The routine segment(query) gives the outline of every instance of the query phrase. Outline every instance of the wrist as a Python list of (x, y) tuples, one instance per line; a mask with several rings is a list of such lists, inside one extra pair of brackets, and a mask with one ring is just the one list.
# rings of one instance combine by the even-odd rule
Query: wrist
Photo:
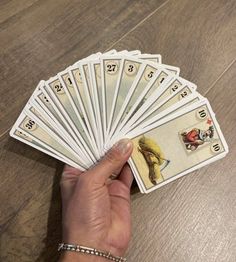
[[(63, 234), (62, 242), (64, 243), (68, 243), (72, 244), (85, 246), (87, 247), (94, 248), (98, 250), (101, 250), (109, 252), (114, 255), (117, 256), (124, 256), (125, 250), (123, 249), (121, 249), (113, 245), (106, 240), (104, 236), (103, 238), (94, 237), (90, 234), (86, 234), (85, 232), (81, 233), (76, 232), (75, 235), (73, 231), (73, 234)], [(78, 236), (83, 236), (82, 238)]]
[(94, 248), (78, 245), (66, 243), (60, 243), (58, 247), (58, 251), (65, 251), (67, 252), (63, 252), (59, 261), (62, 262), (75, 262), (77, 261), (84, 262), (88, 261), (93, 262), (101, 262), (105, 260), (110, 260), (120, 262), (125, 262), (126, 258), (120, 256), (116, 256), (107, 251), (103, 250), (99, 250)]
[(60, 262), (106, 262), (109, 261), (105, 258), (81, 253), (69, 251), (64, 251), (61, 255), (59, 261)]

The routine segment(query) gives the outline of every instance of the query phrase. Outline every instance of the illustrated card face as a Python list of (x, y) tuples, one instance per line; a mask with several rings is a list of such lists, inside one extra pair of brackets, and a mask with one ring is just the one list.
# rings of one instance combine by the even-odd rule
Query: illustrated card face
[(94, 119), (93, 113), (90, 106), (89, 107), (89, 102), (86, 95), (86, 91), (85, 88), (81, 74), (81, 70), (80, 70), (79, 66), (73, 66), (69, 72), (69, 75), (75, 90), (77, 101), (78, 99), (78, 104), (80, 108), (81, 114), (83, 119), (92, 139), (94, 139), (95, 136), (96, 138), (96, 129), (97, 131), (96, 122), (92, 120)]
[[(98, 60), (91, 61), (89, 62), (88, 73), (88, 78), (90, 79), (91, 89), (91, 98), (93, 102), (93, 105), (98, 131), (97, 133), (99, 138), (99, 148), (102, 149), (103, 147), (103, 143), (105, 135), (103, 129), (105, 124), (103, 120), (105, 112), (104, 111), (106, 107), (105, 103), (103, 103), (103, 96), (105, 96), (105, 91), (107, 90), (102, 90), (103, 87), (102, 84), (105, 80), (105, 72), (104, 63), (97, 59)], [(112, 59), (111, 55), (115, 55), (117, 58), (116, 54), (122, 55), (123, 54), (128, 54), (133, 56), (139, 54), (140, 52), (141, 51), (136, 51), (132, 52), (124, 51), (118, 52), (118, 53), (113, 50), (110, 51), (105, 53), (104, 52), (103, 56), (108, 57), (110, 54), (109, 58)], [(108, 66), (107, 70), (113, 70), (114, 65), (108, 63), (107, 66)], [(116, 72), (112, 72), (111, 77), (116, 77), (116, 73), (118, 69), (115, 66), (114, 71)], [(116, 90), (110, 90), (108, 95), (112, 96), (112, 94)], [(112, 97), (113, 101), (117, 98), (116, 97)], [(111, 104), (110, 102), (109, 107)], [(85, 76), (87, 79), (86, 75)], [(102, 74), (102, 79), (101, 77)]]
[[(151, 94), (163, 84), (169, 81), (171, 77), (172, 76), (168, 76), (168, 72), (163, 69), (164, 70), (158, 70), (154, 71), (155, 68), (151, 69), (151, 68), (148, 64), (143, 71), (142, 70), (140, 77), (136, 80), (139, 80), (134, 85), (135, 89), (130, 98), (129, 102), (125, 105), (125, 109), (122, 113), (122, 115), (119, 120), (120, 122), (117, 128), (115, 126), (111, 129), (110, 136), (113, 134), (120, 132), (120, 131), (123, 127), (142, 106)], [(140, 93), (136, 100), (134, 100), (134, 98), (137, 94), (138, 89)], [(143, 83), (145, 82), (146, 84)]]
[(82, 166), (82, 164), (76, 156), (76, 155), (72, 153), (72, 150), (69, 151), (63, 144), (62, 141), (59, 142), (47, 132), (33, 119), (25, 115), (25, 116), (19, 123), (19, 127), (20, 131), (21, 129), (28, 134), (32, 135), (32, 136), (43, 144), (50, 148), (52, 150), (54, 150), (65, 157), (81, 166)]
[(161, 72), (158, 76), (152, 86), (147, 93), (143, 99), (145, 100), (152, 95), (152, 93), (167, 77), (170, 73), (176, 75), (178, 75), (179, 71), (178, 68), (167, 65), (161, 65), (154, 67), (150, 64), (147, 64), (143, 72), (142, 73), (140, 78), (138, 82), (132, 95), (126, 110), (123, 117), (126, 115), (128, 115), (129, 111), (135, 104), (142, 95), (144, 89), (147, 84), (154, 76), (157, 71), (158, 68)]
[[(80, 134), (86, 142), (86, 144), (89, 144), (89, 139), (91, 139), (88, 133), (84, 134), (85, 126), (82, 119), (81, 118), (79, 114), (78, 116), (72, 105), (69, 98), (66, 93), (64, 88), (57, 77), (55, 77), (55, 78), (46, 82), (46, 87), (49, 92), (53, 92), (51, 96), (56, 104), (58, 108), (62, 113), (64, 117), (63, 120), (65, 120), (69, 122), (69, 123), (73, 128), (75, 133), (80, 133)], [(89, 149), (93, 151), (95, 147), (96, 149), (96, 145), (94, 145), (93, 149), (91, 148)]]
[(108, 123), (108, 131), (116, 118), (117, 118), (118, 113), (124, 102), (128, 92), (131, 87), (134, 80), (137, 75), (140, 66), (142, 61), (135, 60), (129, 59), (128, 58), (124, 60), (124, 64), (123, 69), (121, 73), (121, 78), (117, 86), (116, 94), (114, 95), (112, 113), (110, 120)]
[(103, 121), (103, 127), (105, 132), (106, 132), (108, 124), (110, 120), (112, 108), (113, 101), (117, 84), (120, 79), (123, 66), (123, 62), (124, 62), (121, 57), (111, 57), (113, 56), (106, 58), (102, 58), (101, 63), (102, 91)]
[(126, 131), (129, 130), (132, 125), (132, 129), (133, 128), (140, 125), (141, 122), (147, 121), (158, 115), (161, 112), (171, 106), (172, 106), (184, 98), (196, 91), (192, 88), (193, 84), (179, 77), (172, 80), (165, 86), (161, 90), (157, 89), (150, 98), (145, 101), (145, 105), (136, 112), (132, 118), (126, 125), (125, 129), (122, 130)]
[(52, 106), (47, 97), (41, 92), (39, 92), (34, 98), (34, 100), (32, 100), (31, 99), (30, 104), (34, 106), (41, 115), (42, 116), (44, 117), (44, 122), (50, 123), (50, 125), (55, 127), (55, 131), (57, 126), (58, 128), (59, 126), (58, 131), (60, 134), (60, 131), (64, 131), (65, 135), (66, 133), (68, 137), (72, 137), (69, 134), (67, 129), (63, 122), (58, 120), (59, 118), (60, 120), (59, 116)]
[[(144, 89), (147, 84), (152, 78), (157, 71), (157, 69), (149, 65), (147, 65), (137, 85), (128, 105), (127, 109), (124, 113), (124, 115), (122, 119), (120, 120), (123, 120), (124, 116), (128, 115), (130, 109), (132, 108), (142, 95), (142, 93)], [(157, 87), (160, 86), (160, 85), (168, 75), (168, 73), (163, 71), (161, 71), (157, 78), (156, 77), (155, 82), (149, 90), (145, 97), (144, 96), (143, 100), (146, 100), (152, 93), (155, 88), (153, 87)]]
[(207, 100), (197, 93), (192, 95), (188, 97), (186, 97), (182, 100), (173, 105), (168, 108), (166, 108), (158, 114), (156, 115), (152, 118), (146, 121), (145, 119), (141, 122), (139, 123), (137, 127), (131, 127), (131, 128), (128, 132), (121, 134), (111, 142), (117, 141), (117, 139), (123, 137), (127, 134), (131, 137), (135, 137), (138, 135), (136, 134), (145, 133), (145, 131), (149, 130), (150, 126), (162, 120), (163, 118), (168, 117), (177, 113), (183, 111), (184, 108), (189, 108), (190, 105), (199, 104), (200, 102), (207, 101)]
[[(56, 105), (55, 102), (44, 87), (44, 86), (40, 87), (40, 88), (42, 92), (39, 92), (36, 96), (35, 100), (43, 107), (48, 111), (46, 114), (51, 115), (52, 119), (57, 118), (55, 120), (59, 122), (67, 131), (72, 136), (74, 140), (81, 148), (85, 148), (92, 159), (95, 159), (92, 152), (91, 151), (88, 147), (83, 137), (83, 132), (79, 133), (75, 125), (71, 125), (71, 122), (72, 123), (70, 118), (66, 118), (64, 114), (67, 112), (63, 110), (62, 111), (63, 107), (60, 111)], [(45, 113), (41, 111), (40, 111), (43, 115)], [(79, 121), (76, 123), (79, 124)], [(50, 109), (53, 108), (53, 110)], [(64, 111), (63, 113), (61, 112)], [(83, 147), (82, 145), (83, 142)]]
[[(51, 118), (44, 110), (36, 101), (31, 101), (28, 107), (26, 107), (28, 112), (30, 112), (39, 118), (47, 127), (51, 129), (52, 133), (53, 133), (58, 136), (72, 148), (77, 152), (78, 147), (73, 139), (68, 133), (64, 127), (60, 124), (54, 116), (54, 115), (51, 114)], [(80, 149), (77, 153), (81, 153)], [(48, 104), (49, 104), (49, 102), (45, 102)]]
[(58, 76), (68, 97), (69, 98), (72, 105), (73, 107), (74, 105), (74, 109), (77, 113), (78, 116), (79, 114), (81, 118), (84, 119), (81, 109), (81, 107), (77, 98), (76, 91), (74, 87), (71, 79), (69, 75), (69, 72), (62, 72), (64, 73), (59, 73), (59, 75)]
[[(83, 83), (84, 92), (86, 97), (88, 110), (89, 111), (89, 115), (91, 119), (89, 119), (92, 124), (92, 126), (96, 128), (97, 127), (97, 123), (95, 115), (95, 109), (92, 100), (93, 96), (94, 97), (92, 85), (91, 80), (89, 73), (89, 69), (88, 62), (86, 59), (84, 63), (79, 63), (80, 70), (81, 76)], [(97, 135), (96, 131), (95, 134)]]
[[(101, 68), (100, 63), (93, 63), (91, 67), (93, 68), (94, 75), (95, 77), (95, 81), (97, 92), (99, 108), (102, 110), (102, 96), (101, 83), (102, 85), (101, 80)], [(100, 111), (99, 112), (100, 114)]]
[(176, 117), (161, 125), (152, 129), (144, 134), (133, 139), (134, 146), (134, 150), (131, 158), (134, 165), (134, 171), (137, 172), (139, 177), (147, 192), (163, 185), (208, 163), (215, 160), (221, 155), (227, 153), (227, 146), (220, 129), (217, 123), (210, 107), (208, 103), (206, 103), (184, 113), (180, 116)]
[(65, 93), (66, 94), (60, 96), (62, 101), (64, 95), (65, 104), (66, 106), (60, 105), (58, 106), (63, 106), (65, 110), (69, 115), (69, 116), (80, 133), (83, 137), (83, 138), (86, 142), (88, 146), (90, 141), (92, 147), (90, 147), (90, 151), (91, 149), (97, 157), (99, 156), (97, 148), (97, 145), (95, 141), (94, 134), (91, 129), (91, 126), (87, 124), (85, 117), (82, 112), (81, 106), (77, 97), (76, 89), (74, 87), (68, 71), (66, 69), (65, 71), (58, 74), (58, 77)]
[[(112, 134), (121, 120), (122, 115), (123, 115), (128, 103), (132, 96), (137, 91), (138, 87), (142, 89), (142, 82), (147, 83), (151, 79), (153, 75), (156, 70), (151, 66), (145, 67), (142, 60), (135, 58), (129, 58), (127, 57), (124, 61), (124, 66), (122, 72), (121, 80), (117, 86), (118, 91), (116, 95), (115, 94), (115, 98), (114, 113), (112, 110), (112, 117), (111, 122), (108, 123), (108, 134), (110, 133)], [(161, 55), (152, 55), (144, 54), (136, 56), (150, 63), (151, 61), (155, 65), (159, 64), (161, 60)], [(146, 71), (146, 78), (143, 78), (141, 82), (137, 81), (142, 74), (145, 69)], [(132, 103), (130, 103), (128, 108), (130, 107)], [(139, 85), (136, 84), (139, 82)], [(125, 114), (127, 114), (127, 110)]]
[(101, 78), (101, 67), (99, 59), (98, 61), (94, 61), (90, 62), (89, 67), (89, 73), (92, 85), (93, 94), (92, 98), (96, 120), (98, 132), (97, 133), (99, 138), (98, 141), (98, 145), (100, 151), (103, 145), (103, 134), (104, 136), (103, 127), (102, 117), (103, 113), (102, 101)]
[(16, 129), (13, 131), (12, 129), (11, 133), (11, 136), (32, 147), (55, 158), (61, 161), (77, 168), (78, 168), (77, 164), (62, 156), (59, 156), (57, 152), (53, 152), (39, 143), (34, 139), (25, 133), (23, 130)]
[[(34, 106), (29, 104), (29, 105), (25, 107), (24, 112), (26, 112), (27, 116), (31, 117), (33, 121), (34, 121), (36, 126), (38, 126), (52, 137), (54, 137), (62, 145), (67, 148), (72, 152), (74, 153), (77, 159), (82, 158), (81, 163), (85, 163), (89, 161), (90, 158), (87, 158), (87, 152), (83, 149), (85, 148), (79, 147), (74, 145), (74, 141), (67, 137), (64, 132), (62, 132), (57, 129), (56, 130), (52, 121), (47, 121), (44, 117)], [(34, 131), (33, 130), (33, 129), (29, 125), (28, 130)]]

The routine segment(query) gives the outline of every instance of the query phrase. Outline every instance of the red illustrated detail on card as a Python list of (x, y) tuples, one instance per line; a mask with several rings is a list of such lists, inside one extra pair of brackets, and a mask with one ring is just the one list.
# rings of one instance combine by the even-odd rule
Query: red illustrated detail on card
[(208, 125), (211, 125), (212, 124), (212, 120), (210, 119), (208, 119), (207, 122)]

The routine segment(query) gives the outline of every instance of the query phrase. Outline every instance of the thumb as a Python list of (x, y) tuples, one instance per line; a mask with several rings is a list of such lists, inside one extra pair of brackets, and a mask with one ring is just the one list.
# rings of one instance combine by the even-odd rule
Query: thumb
[(132, 153), (133, 145), (132, 141), (128, 139), (123, 139), (114, 144), (114, 145), (106, 154), (96, 166), (95, 166), (87, 172), (86, 176), (91, 176), (93, 180), (96, 184), (99, 184), (104, 185), (104, 184), (110, 176), (118, 175), (128, 159)]

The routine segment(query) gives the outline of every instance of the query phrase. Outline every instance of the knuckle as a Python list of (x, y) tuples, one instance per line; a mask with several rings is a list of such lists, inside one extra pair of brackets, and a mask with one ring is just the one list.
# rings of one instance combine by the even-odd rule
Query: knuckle
[(121, 158), (115, 150), (113, 150), (109, 151), (105, 156), (105, 160), (109, 163), (112, 164), (116, 164), (120, 162)]
[(80, 175), (78, 179), (78, 183), (87, 184), (89, 181), (88, 177), (86, 173), (84, 173)]
[(130, 189), (124, 184), (117, 180), (118, 181), (116, 181), (110, 185), (112, 186), (110, 187), (114, 187), (115, 189), (115, 196), (120, 197), (124, 200), (129, 204), (130, 204)]
[(78, 183), (80, 186), (81, 187), (82, 187), (88, 190), (88, 189), (93, 188), (94, 182), (93, 173), (92, 173), (89, 171), (86, 172), (80, 175), (79, 180), (78, 178)]
[(121, 195), (125, 195), (129, 196), (130, 190), (125, 184), (121, 183), (120, 188), (120, 193)]

